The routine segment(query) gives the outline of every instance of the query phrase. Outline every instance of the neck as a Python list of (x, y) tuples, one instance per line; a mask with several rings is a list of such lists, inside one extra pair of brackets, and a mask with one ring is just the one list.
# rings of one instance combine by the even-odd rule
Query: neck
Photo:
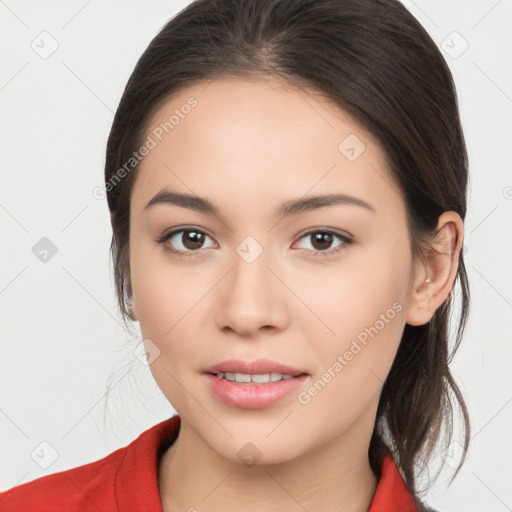
[(164, 512), (204, 510), (230, 512), (239, 511), (242, 503), (245, 512), (254, 512), (264, 510), (271, 512), (284, 510), (336, 512), (367, 512), (377, 488), (377, 479), (369, 466), (368, 449), (371, 431), (362, 436), (359, 424), (353, 426), (354, 435), (335, 439), (316, 449), (314, 453), (308, 452), (292, 460), (276, 464), (247, 466), (235, 463), (221, 456), (202, 440), (181, 418), (181, 427), (177, 438), (161, 459), (159, 467), (159, 488)]

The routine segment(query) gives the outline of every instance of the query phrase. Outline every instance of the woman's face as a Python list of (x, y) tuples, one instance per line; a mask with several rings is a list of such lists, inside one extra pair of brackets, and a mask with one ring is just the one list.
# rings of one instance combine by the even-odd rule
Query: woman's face
[[(371, 136), (325, 98), (300, 91), (275, 81), (253, 83), (229, 79), (191, 86), (168, 100), (152, 118), (131, 200), (130, 225), (130, 264), (135, 316), (140, 322), (152, 373), (165, 396), (198, 438), (223, 456), (236, 462), (247, 449), (263, 463), (285, 462), (341, 438), (369, 442), (381, 389), (394, 359), (407, 318), (407, 307), (413, 269), (404, 202), (386, 167), (382, 151)], [(248, 385), (223, 383), (228, 395), (223, 400), (211, 389), (207, 368), (230, 359), (246, 361), (269, 359), (297, 369), (308, 376), (281, 385), (294, 390), (275, 401), (246, 402), (230, 389)], [(201, 200), (189, 201), (189, 207), (159, 200), (146, 206), (162, 190), (203, 199), (216, 209), (200, 208)], [(313, 196), (346, 195), (361, 201), (315, 202)], [(171, 233), (164, 243), (156, 240)], [(305, 200), (304, 206), (289, 206)]]

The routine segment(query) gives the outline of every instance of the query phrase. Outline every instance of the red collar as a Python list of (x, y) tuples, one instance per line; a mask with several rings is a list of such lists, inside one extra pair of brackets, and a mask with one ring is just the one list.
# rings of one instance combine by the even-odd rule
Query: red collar
[(394, 460), (391, 455), (386, 454), (383, 458), (381, 469), (381, 476), (372, 502), (368, 512), (389, 512), (390, 510), (402, 512), (418, 512), (418, 509), (410, 492), (407, 487), (401, 474)]

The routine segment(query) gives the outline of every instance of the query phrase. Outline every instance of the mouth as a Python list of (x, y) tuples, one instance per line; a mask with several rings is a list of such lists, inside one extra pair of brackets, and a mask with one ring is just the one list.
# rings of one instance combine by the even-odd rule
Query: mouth
[(230, 360), (205, 369), (202, 374), (214, 397), (223, 403), (232, 407), (247, 409), (259, 409), (271, 406), (296, 392), (310, 380), (310, 374), (305, 371), (273, 361), (260, 359), (252, 362), (246, 362), (238, 360)]

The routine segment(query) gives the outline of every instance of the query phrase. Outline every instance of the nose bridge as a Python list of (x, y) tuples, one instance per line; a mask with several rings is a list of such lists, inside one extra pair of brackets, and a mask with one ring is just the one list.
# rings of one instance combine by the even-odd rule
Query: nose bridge
[[(272, 251), (268, 246), (264, 246), (264, 240), (260, 236), (258, 241), (254, 236), (248, 235), (241, 241), (235, 249), (236, 256), (233, 261), (234, 266), (231, 286), (234, 288), (230, 291), (235, 294), (241, 293), (244, 300), (255, 298), (259, 295), (268, 292), (272, 275), (268, 267), (272, 265)], [(264, 296), (263, 299), (269, 299)]]

